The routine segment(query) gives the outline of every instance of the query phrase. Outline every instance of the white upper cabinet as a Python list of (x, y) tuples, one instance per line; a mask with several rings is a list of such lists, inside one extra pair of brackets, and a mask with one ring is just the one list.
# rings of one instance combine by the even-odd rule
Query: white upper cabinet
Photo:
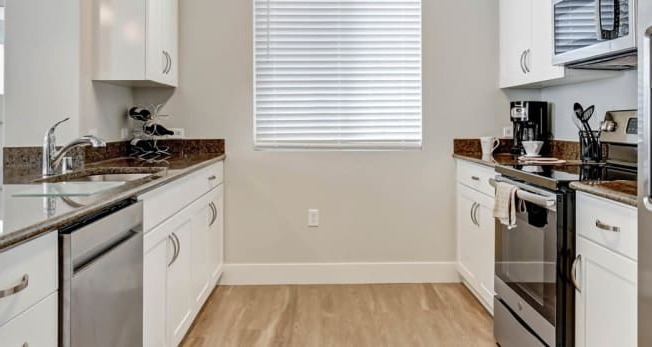
[(604, 78), (618, 74), (610, 71), (595, 71), (573, 70), (553, 65), (552, 61), (553, 53), (553, 16), (552, 2), (548, 0), (500, 0), (500, 26), (499, 30), (500, 42), (500, 75), (499, 82), (500, 88), (511, 88), (515, 87), (528, 88), (539, 88), (552, 85), (565, 84)]
[(93, 80), (132, 86), (169, 86), (176, 87), (178, 83), (178, 0), (94, 0), (93, 9), (93, 37), (94, 41), (93, 54)]

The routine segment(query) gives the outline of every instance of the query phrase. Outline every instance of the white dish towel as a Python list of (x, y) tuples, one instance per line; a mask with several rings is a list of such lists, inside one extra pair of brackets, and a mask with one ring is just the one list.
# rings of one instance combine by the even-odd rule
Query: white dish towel
[(501, 223), (511, 229), (516, 227), (516, 206), (517, 202), (516, 195), (519, 188), (510, 184), (502, 182), (496, 182), (496, 188), (495, 203), (493, 213), (494, 217), (498, 219)]

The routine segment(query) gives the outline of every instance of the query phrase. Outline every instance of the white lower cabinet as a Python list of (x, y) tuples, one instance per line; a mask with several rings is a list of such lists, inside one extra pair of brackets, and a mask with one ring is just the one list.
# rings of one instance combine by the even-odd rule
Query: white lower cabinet
[[(163, 189), (187, 192), (183, 185), (197, 186), (197, 180), (208, 179), (211, 183), (201, 195), (196, 197), (194, 201), (168, 218), (163, 218), (158, 214), (150, 214), (165, 221), (146, 233), (144, 245), (144, 338), (143, 345), (147, 347), (178, 346), (221, 276), (223, 219), (222, 213), (223, 199), (223, 184), (213, 184), (217, 176), (214, 172), (206, 177), (200, 176)], [(153, 204), (160, 203), (155, 194), (142, 200)], [(163, 191), (158, 196), (168, 197), (167, 192)]]
[[(628, 233), (636, 233), (636, 229), (626, 228), (636, 216), (634, 208), (578, 192), (577, 204), (578, 222), (578, 232), (576, 248), (577, 257), (574, 266), (574, 276), (577, 288), (576, 293), (576, 346), (581, 347), (633, 347), (637, 346), (637, 264), (634, 252), (618, 252), (623, 249), (635, 249), (635, 247), (627, 247), (627, 242), (634, 242)], [(603, 230), (608, 227), (620, 228), (618, 232)], [(614, 210), (620, 210), (620, 217), (616, 218), (613, 214)], [(590, 235), (597, 240), (587, 238), (581, 235)], [(609, 243), (602, 242), (603, 238), (609, 240)], [(599, 236), (602, 232), (611, 234)], [(596, 223), (602, 227), (596, 229)]]
[(632, 260), (622, 256), (590, 241), (580, 237), (577, 246), (578, 262), (577, 275), (579, 288), (576, 292), (576, 342), (578, 347), (592, 347), (609, 346), (635, 347), (637, 339), (636, 319), (637, 299), (637, 264)]
[(457, 193), (457, 266), (464, 283), (487, 309), (493, 313), (495, 244), (495, 222), (493, 214), (494, 197), (485, 193), (488, 190), (481, 188), (489, 185), (488, 181), (493, 175), (494, 170), (465, 162), (458, 162)]
[(1, 326), (0, 327), (0, 346), (9, 346), (50, 347), (56, 347), (58, 344), (58, 293), (53, 293), (34, 306), (22, 313), (14, 319)]

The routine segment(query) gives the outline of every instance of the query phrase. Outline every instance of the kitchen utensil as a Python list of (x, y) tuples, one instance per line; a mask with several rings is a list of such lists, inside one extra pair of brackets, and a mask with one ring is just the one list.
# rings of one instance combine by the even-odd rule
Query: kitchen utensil
[(526, 155), (526, 156), (530, 157), (534, 157), (539, 155), (542, 148), (543, 148), (544, 142), (542, 141), (523, 141), (523, 148), (525, 149)]
[(500, 145), (500, 141), (494, 137), (480, 137), (481, 146), (482, 150), (482, 154), (485, 155), (492, 154)]

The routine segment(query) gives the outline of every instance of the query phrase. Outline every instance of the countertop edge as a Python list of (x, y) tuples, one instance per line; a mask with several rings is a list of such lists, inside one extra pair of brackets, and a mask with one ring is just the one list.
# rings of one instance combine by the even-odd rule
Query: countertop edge
[(625, 193), (620, 192), (607, 188), (580, 182), (573, 182), (568, 186), (574, 190), (590, 194), (616, 202), (624, 204), (633, 207), (638, 207), (638, 197)]
[(482, 165), (492, 168), (494, 168), (498, 165), (496, 162), (484, 160), (477, 158), (468, 156), (461, 154), (454, 154), (451, 156), (455, 159), (463, 160)]
[(55, 231), (60, 227), (69, 223), (74, 219), (80, 218), (120, 201), (141, 195), (182, 178), (190, 174), (226, 159), (226, 154), (206, 160), (189, 167), (178, 170), (167, 176), (151, 181), (116, 194), (105, 200), (100, 203), (89, 205), (69, 212), (42, 222), (14, 231), (6, 235), (0, 236), (0, 253), (21, 245), (39, 237)]

